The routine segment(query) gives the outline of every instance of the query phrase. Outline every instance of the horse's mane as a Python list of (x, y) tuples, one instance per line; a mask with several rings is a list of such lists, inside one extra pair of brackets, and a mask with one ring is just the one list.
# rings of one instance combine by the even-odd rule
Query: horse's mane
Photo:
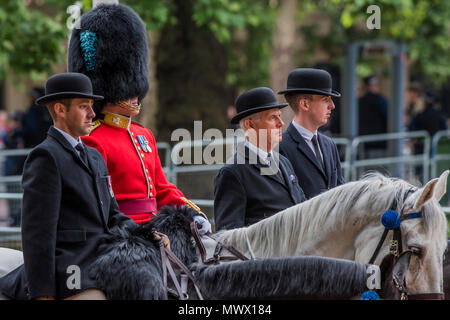
[[(337, 231), (344, 230), (347, 225), (362, 226), (369, 223), (375, 219), (379, 220), (386, 210), (391, 209), (401, 212), (410, 201), (405, 201), (408, 196), (419, 188), (401, 179), (387, 177), (377, 172), (369, 172), (359, 180), (341, 185), (306, 201), (286, 209), (272, 216), (247, 227), (221, 232), (221, 238), (233, 245), (249, 242), (259, 244), (261, 253), (266, 252), (295, 255), (292, 250), (308, 236), (317, 235), (326, 231)], [(432, 230), (435, 225), (432, 206), (438, 206), (437, 200), (433, 200), (424, 205), (423, 211), (424, 227)], [(356, 216), (351, 214), (357, 209), (364, 211), (364, 215)]]

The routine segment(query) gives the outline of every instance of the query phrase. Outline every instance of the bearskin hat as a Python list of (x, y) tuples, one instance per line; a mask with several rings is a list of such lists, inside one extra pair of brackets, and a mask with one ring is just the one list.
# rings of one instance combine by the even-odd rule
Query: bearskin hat
[(70, 39), (68, 53), (68, 71), (82, 73), (91, 78), (94, 94), (104, 96), (104, 100), (95, 102), (95, 111), (98, 115), (105, 104), (109, 102), (114, 103), (138, 96), (141, 103), (149, 88), (148, 55), (148, 45), (145, 25), (138, 15), (129, 7), (118, 4), (101, 4), (81, 16), (80, 28), (74, 28)]

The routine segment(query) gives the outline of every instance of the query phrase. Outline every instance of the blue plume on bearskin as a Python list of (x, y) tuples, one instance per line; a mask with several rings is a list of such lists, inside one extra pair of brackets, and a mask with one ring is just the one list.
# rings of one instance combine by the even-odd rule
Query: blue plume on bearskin
[(84, 32), (80, 34), (80, 38), (83, 55), (87, 71), (91, 71), (95, 69), (96, 61), (96, 53), (97, 41), (95, 33), (88, 31), (84, 31)]

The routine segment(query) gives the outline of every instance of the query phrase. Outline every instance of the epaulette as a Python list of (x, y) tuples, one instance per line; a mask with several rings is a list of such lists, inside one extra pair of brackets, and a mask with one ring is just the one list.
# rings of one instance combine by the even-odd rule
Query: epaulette
[(91, 127), (89, 135), (91, 133), (103, 123), (99, 120), (97, 120), (93, 122)]

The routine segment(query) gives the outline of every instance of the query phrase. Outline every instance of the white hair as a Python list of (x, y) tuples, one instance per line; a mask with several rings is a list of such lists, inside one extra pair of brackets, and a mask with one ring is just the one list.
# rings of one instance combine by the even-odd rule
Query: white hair
[(261, 115), (258, 111), (258, 113), (253, 114), (246, 117), (240, 120), (239, 123), (240, 128), (245, 132), (249, 129), (245, 126), (245, 120), (248, 120), (259, 121), (261, 117)]

